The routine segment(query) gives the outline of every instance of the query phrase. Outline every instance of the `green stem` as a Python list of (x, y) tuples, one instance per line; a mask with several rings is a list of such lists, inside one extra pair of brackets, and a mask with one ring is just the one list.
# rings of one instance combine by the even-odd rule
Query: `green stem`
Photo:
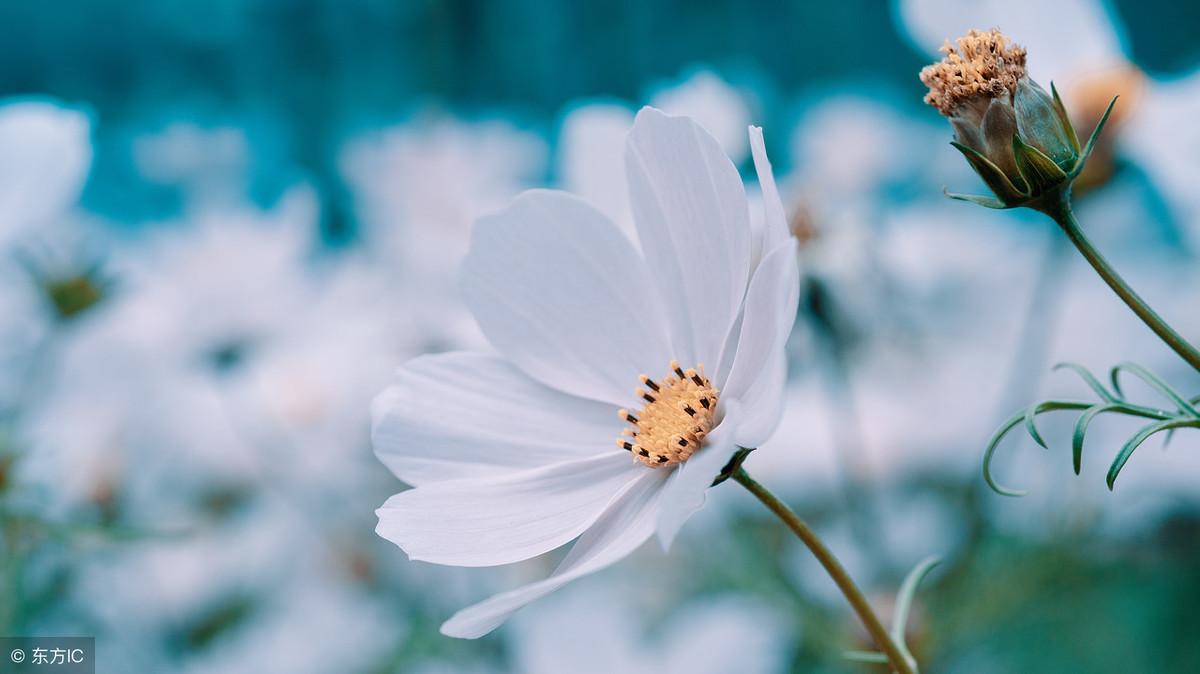
[(766, 488), (750, 477), (744, 469), (739, 467), (731, 477), (746, 488), (789, 527), (814, 555), (837, 585), (856, 612), (879, 649), (885, 654), (895, 674), (914, 674), (914, 670), (879, 619), (863, 594), (836, 558), (816, 534), (798, 515)]
[(1055, 220), (1078, 250), (1107, 284), (1145, 324), (1151, 328), (1161, 339), (1196, 370), (1200, 371), (1200, 351), (1181, 336), (1132, 289), (1101, 254), (1083, 232), (1071, 209), (1069, 196), (1064, 196), (1058, 206), (1045, 211)]

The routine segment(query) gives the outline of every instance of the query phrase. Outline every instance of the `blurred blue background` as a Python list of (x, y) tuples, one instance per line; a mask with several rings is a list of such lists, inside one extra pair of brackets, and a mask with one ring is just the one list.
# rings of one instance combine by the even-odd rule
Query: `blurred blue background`
[(984, 488), (978, 471), (986, 438), (1009, 414), (1048, 394), (1086, 397), (1087, 388), (1049, 366), (1072, 359), (1098, 371), (1136, 359), (1191, 396), (1200, 381), (1125, 310), (1038, 215), (988, 212), (942, 199), (941, 191), (983, 189), (950, 146), (950, 128), (922, 99), (917, 73), (942, 43), (971, 27), (1000, 27), (1028, 48), (1032, 76), (1063, 91), (1079, 128), (1089, 129), (1113, 93), (1123, 95), (1107, 139), (1079, 190), (1080, 220), (1131, 281), (1186, 335), (1199, 338), (1200, 174), (1200, 5), (1156, 0), (1029, 2), (924, 0), (769, 3), (264, 1), (6, 3), (0, 11), (0, 634), (95, 634), (101, 672), (559, 673), (564, 672), (869, 672), (839, 656), (866, 639), (816, 563), (743, 495), (721, 488), (668, 556), (652, 549), (524, 611), (511, 625), (476, 643), (442, 638), (436, 627), (457, 608), (545, 572), (549, 559), (502, 569), (449, 569), (414, 563), (374, 534), (374, 508), (401, 487), (370, 454), (368, 405), (399, 363), (423, 353), (482, 345), (453, 281), (473, 220), (530, 186), (572, 189), (627, 223), (620, 146), (635, 110), (646, 103), (696, 117), (720, 142), (753, 187), (745, 125), (762, 125), (801, 250), (806, 292), (793, 340), (788, 409), (780, 433), (747, 466), (812, 521), (883, 608), (915, 561), (934, 553), (947, 560), (921, 592), (909, 635), (925, 672), (1199, 672), (1200, 443), (1182, 431), (1166, 452), (1146, 446), (1110, 494), (1102, 473), (1130, 427), (1098, 423), (1078, 478), (1068, 463), (1071, 418), (1045, 422), (1049, 453), (1014, 435), (997, 466), (1004, 480), (1033, 490), (1024, 500), (1005, 499)]

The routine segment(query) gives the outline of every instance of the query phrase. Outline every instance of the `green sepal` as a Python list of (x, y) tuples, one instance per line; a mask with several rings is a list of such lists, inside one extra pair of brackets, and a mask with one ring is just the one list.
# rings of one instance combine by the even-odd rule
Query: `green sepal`
[(1099, 137), (1108, 120), (1112, 110), (1119, 96), (1114, 96), (1094, 129), (1082, 151), (1080, 157), (1070, 175), (1072, 179), (1079, 175), (1083, 170), (1086, 162), (1093, 151)]
[(1029, 195), (1017, 189), (1017, 188), (1006, 174), (989, 159), (974, 149), (952, 140), (951, 145), (960, 151), (971, 165), (974, 170), (1002, 203), (1009, 205), (1014, 205), (1026, 199)]
[(1013, 208), (1014, 206), (1008, 205), (996, 198), (982, 195), (978, 195), (955, 193), (943, 190), (944, 196), (951, 199), (969, 202), (988, 208), (1000, 210)]
[(1055, 109), (1062, 124), (1067, 133), (1070, 142), (1074, 150), (1077, 160), (1081, 153), (1081, 145), (1068, 113), (1058, 93), (1053, 81), (1051, 81), (1050, 86)]
[(740, 469), (745, 460), (756, 448), (751, 448), (739, 447), (738, 449), (709, 486), (714, 487), (731, 478), (735, 472)]
[(1018, 170), (1028, 186), (1030, 191), (1030, 196), (1036, 196), (1048, 192), (1068, 179), (1068, 175), (1056, 163), (1040, 150), (1022, 141), (1019, 136), (1013, 135), (1013, 148)]

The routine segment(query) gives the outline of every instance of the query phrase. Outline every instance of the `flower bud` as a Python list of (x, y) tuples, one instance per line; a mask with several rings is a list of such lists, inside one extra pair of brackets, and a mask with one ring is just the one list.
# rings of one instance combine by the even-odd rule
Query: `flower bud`
[(930, 89), (924, 100), (948, 118), (956, 134), (952, 145), (961, 152), (997, 198), (952, 194), (948, 196), (995, 208), (1023, 206), (1042, 208), (1048, 198), (1057, 199), (1078, 175), (1104, 120), (1100, 122), (1086, 150), (1081, 145), (1054, 85), (1049, 94), (1026, 75), (1026, 51), (997, 30), (983, 32), (972, 29), (967, 35), (943, 46), (944, 59), (921, 70), (920, 79)]

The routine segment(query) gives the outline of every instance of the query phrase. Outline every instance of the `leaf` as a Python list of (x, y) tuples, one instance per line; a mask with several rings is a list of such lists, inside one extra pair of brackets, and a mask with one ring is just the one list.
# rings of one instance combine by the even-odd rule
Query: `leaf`
[(1073, 467), (1076, 475), (1080, 475), (1083, 446), (1084, 440), (1088, 426), (1095, 417), (1103, 413), (1120, 409), (1120, 405), (1112, 404), (1097, 404), (1083, 412), (1076, 422), (1073, 435), (1072, 444)]
[(1013, 208), (996, 198), (982, 195), (977, 195), (957, 193), (950, 192), (944, 189), (943, 192), (945, 196), (951, 199), (969, 202), (988, 208), (998, 210)]
[(1113, 367), (1110, 373), (1110, 378), (1114, 388), (1119, 395), (1123, 395), (1120, 388), (1119, 379), (1120, 372), (1127, 371), (1141, 379), (1151, 387), (1175, 404), (1179, 412), (1186, 414), (1190, 417), (1200, 419), (1200, 413), (1194, 407), (1163, 380), (1138, 364), (1130, 362), (1123, 362)]
[(1078, 136), (1053, 81), (1051, 81), (1050, 86), (1055, 110), (1063, 126), (1066, 131), (1070, 142), (1076, 155), (1080, 154), (1081, 148)]
[[(1028, 492), (1004, 487), (995, 481), (991, 473), (991, 463), (1001, 440), (1016, 426), (1024, 421), (1029, 410), (1014, 416), (1005, 422), (993, 435), (986, 448), (983, 461), (983, 477), (988, 486), (994, 491), (1001, 495), (1017, 497), (1023, 496)], [(1032, 407), (1035, 415), (1050, 411), (1069, 410), (1084, 410), (1090, 408), (1094, 403), (1071, 401), (1046, 401)]]
[(1060, 362), (1052, 368), (1055, 372), (1062, 369), (1068, 369), (1074, 372), (1102, 399), (1109, 402), (1118, 402), (1118, 397), (1110, 393), (1088, 369), (1079, 364), (1071, 362)]
[(985, 450), (983, 461), (983, 477), (986, 484), (994, 491), (1004, 496), (1020, 497), (1026, 495), (1028, 491), (1010, 489), (997, 483), (992, 476), (990, 467), (996, 449), (1003, 438), (1017, 425), (1024, 419), (1024, 412), (1009, 419), (994, 433)]
[(851, 661), (870, 664), (880, 664), (887, 665), (889, 662), (886, 655), (880, 652), (866, 651), (847, 651), (842, 654), (844, 658)]
[(1108, 472), (1107, 483), (1109, 490), (1113, 490), (1116, 479), (1127, 462), (1137, 448), (1149, 438), (1155, 434), (1162, 431), (1185, 427), (1200, 428), (1200, 419), (1171, 419), (1155, 423), (1145, 427), (1127, 441), (1118, 454)]
[(1119, 96), (1114, 96), (1094, 129), (1077, 162), (1070, 175), (1072, 179), (1078, 176), (1083, 170), (1087, 161), (1091, 154), (1102, 131)]
[(892, 621), (891, 633), (893, 640), (909, 660), (915, 660), (905, 644), (905, 636), (907, 624), (914, 596), (919, 585), (924, 579), (942, 560), (937, 556), (930, 556), (918, 563), (905, 578), (898, 593)]
[(1024, 417), (1024, 423), (1026, 431), (1033, 440), (1044, 449), (1048, 449), (1048, 446), (1036, 427), (1036, 416), (1043, 411), (1041, 408), (1042, 403), (1038, 403), (1030, 406), (1026, 411)]

